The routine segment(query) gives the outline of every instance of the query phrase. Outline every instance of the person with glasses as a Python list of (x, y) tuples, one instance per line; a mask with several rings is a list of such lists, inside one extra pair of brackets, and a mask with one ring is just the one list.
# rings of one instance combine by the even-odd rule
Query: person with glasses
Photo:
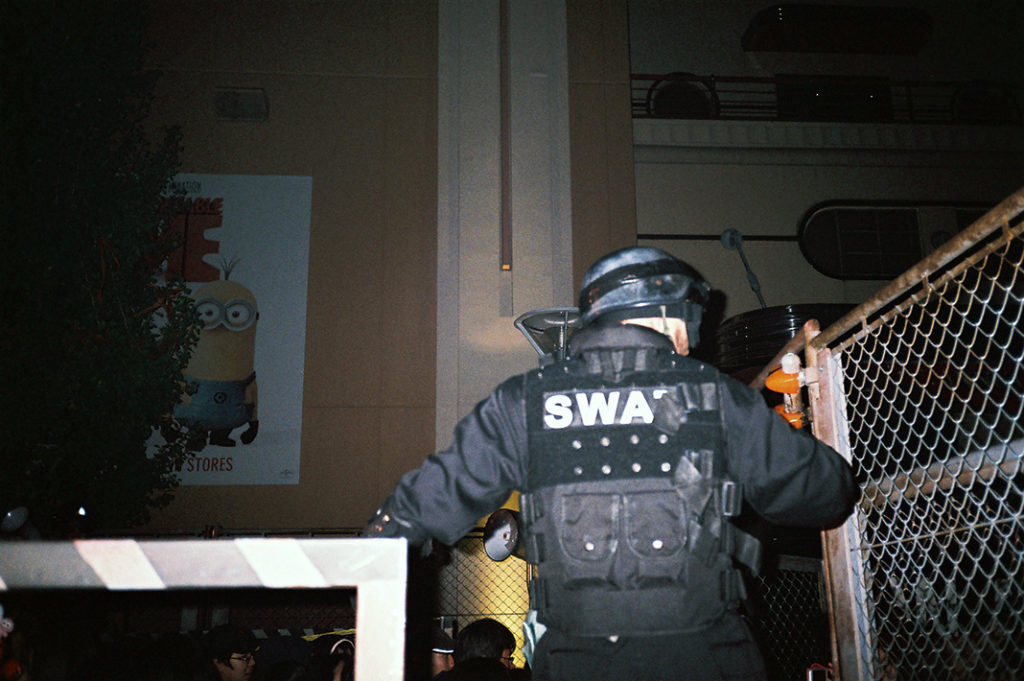
[(251, 632), (231, 624), (221, 624), (209, 630), (204, 637), (207, 655), (216, 674), (211, 675), (212, 681), (251, 681), (256, 667), (254, 655), (258, 647), (256, 640)]

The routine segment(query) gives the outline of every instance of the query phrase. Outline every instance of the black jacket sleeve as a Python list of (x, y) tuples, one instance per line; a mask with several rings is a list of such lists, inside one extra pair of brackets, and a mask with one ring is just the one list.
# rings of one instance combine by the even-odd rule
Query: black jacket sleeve
[(722, 389), (728, 475), (742, 485), (744, 497), (751, 507), (768, 520), (779, 525), (811, 527), (824, 527), (841, 523), (851, 512), (860, 492), (849, 464), (841, 455), (803, 430), (794, 429), (772, 409), (768, 407), (760, 393), (728, 377), (724, 377)]
[[(396, 533), (408, 538), (412, 544), (421, 544), (433, 537), (446, 544), (453, 544), (464, 536), (482, 518), (499, 507), (515, 489), (520, 489), (526, 478), (526, 422), (524, 400), (524, 377), (508, 378), (456, 425), (452, 442), (447, 448), (429, 456), (420, 467), (403, 475), (370, 526), (384, 514), (393, 523)], [(367, 531), (370, 536), (379, 532)]]

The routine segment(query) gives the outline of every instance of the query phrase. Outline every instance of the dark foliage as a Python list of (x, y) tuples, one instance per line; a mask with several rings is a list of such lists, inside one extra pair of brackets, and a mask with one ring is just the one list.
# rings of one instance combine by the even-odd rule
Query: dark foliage
[[(157, 74), (144, 69), (144, 3), (88, 0), (4, 0), (0, 35), (3, 67), (0, 74), (0, 205), (3, 241), (0, 257), (0, 349), (3, 389), (0, 393), (0, 505), (4, 510), (23, 503), (44, 535), (63, 536), (83, 531), (74, 512), (83, 505), (93, 527), (129, 527), (147, 521), (150, 509), (167, 504), (177, 483), (175, 467), (198, 446), (169, 417), (181, 391), (181, 373), (197, 337), (196, 318), (181, 283), (158, 277), (162, 262), (175, 245), (167, 218), (174, 202), (161, 198), (179, 164), (181, 131), (167, 128), (155, 136), (144, 127)], [(163, 432), (164, 445), (146, 448), (155, 428)]]

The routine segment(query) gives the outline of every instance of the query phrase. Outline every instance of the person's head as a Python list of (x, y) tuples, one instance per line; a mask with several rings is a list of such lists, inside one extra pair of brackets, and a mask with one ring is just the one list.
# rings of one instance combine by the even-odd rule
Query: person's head
[(455, 664), (456, 668), (464, 661), (477, 658), (490, 658), (500, 660), (507, 668), (512, 666), (511, 656), (516, 646), (515, 637), (509, 629), (494, 619), (482, 618), (471, 623), (461, 630), (456, 637), (454, 651)]
[(279, 659), (267, 665), (265, 669), (261, 667), (261, 672), (260, 681), (310, 681), (309, 673), (306, 665), (299, 661), (294, 659), (285, 658)]
[(665, 251), (649, 247), (630, 247), (613, 252), (597, 260), (584, 275), (581, 284), (578, 303), (582, 325), (630, 323), (648, 327), (668, 335), (682, 355), (698, 345), (698, 331), (711, 287), (693, 268)]
[(222, 681), (251, 681), (255, 668), (254, 654), (258, 646), (255, 638), (251, 632), (229, 623), (213, 627), (204, 637), (207, 654)]
[(510, 669), (500, 661), (492, 658), (474, 658), (457, 664), (452, 668), (450, 681), (508, 681), (510, 677)]
[(355, 645), (352, 637), (334, 633), (329, 633), (317, 637), (313, 642), (309, 660), (309, 678), (315, 681), (341, 681), (353, 678), (354, 668), (354, 649)]

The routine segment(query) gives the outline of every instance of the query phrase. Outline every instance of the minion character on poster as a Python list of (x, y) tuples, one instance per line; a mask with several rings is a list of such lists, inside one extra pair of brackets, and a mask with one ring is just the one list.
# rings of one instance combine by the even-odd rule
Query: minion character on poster
[[(290, 485), (300, 483), (309, 239), (312, 199), (312, 178), (307, 176), (269, 176), (181, 173), (169, 185), (179, 212), (171, 219), (179, 247), (166, 261), (167, 272), (186, 285), (199, 322), (199, 333), (183, 375), (179, 401), (173, 412), (174, 420), (193, 435), (200, 450), (182, 460), (177, 472), (182, 486)], [(151, 447), (160, 447), (160, 432), (153, 433)]]
[(223, 266), (223, 279), (202, 284), (192, 293), (202, 326), (199, 338), (184, 374), (190, 387), (173, 413), (177, 419), (190, 427), (206, 431), (208, 444), (229, 447), (237, 446), (231, 432), (244, 426), (237, 439), (247, 446), (255, 440), (259, 429), (257, 406), (258, 396), (255, 368), (256, 333), (259, 312), (255, 296), (249, 288), (230, 279), (231, 264)]

